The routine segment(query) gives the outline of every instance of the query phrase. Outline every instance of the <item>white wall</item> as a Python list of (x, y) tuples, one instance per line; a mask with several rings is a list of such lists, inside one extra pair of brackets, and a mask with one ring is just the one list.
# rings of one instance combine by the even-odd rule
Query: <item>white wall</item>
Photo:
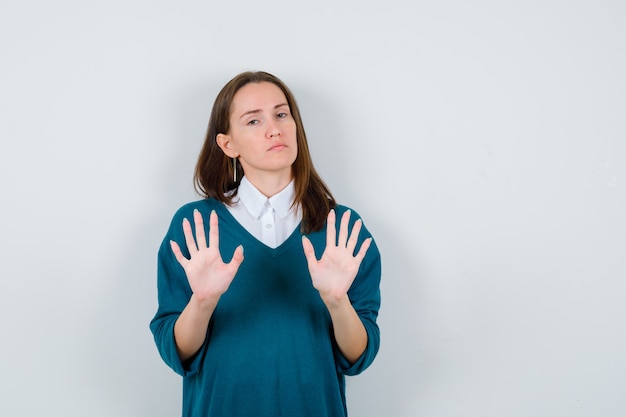
[(0, 4), (0, 191), (2, 198), (0, 222), (0, 416), (179, 416), (181, 381), (159, 359), (147, 325), (155, 310), (156, 251), (175, 208), (195, 198), (190, 179), (215, 94), (236, 72), (262, 68), (278, 75), (292, 88), (300, 103), (317, 167), (340, 201), (357, 209), (375, 235), (384, 258), (381, 352), (371, 369), (347, 382), (351, 416), (547, 416), (625, 416), (623, 394), (626, 387), (626, 219), (626, 5), (614, 1), (436, 2), (252, 2), (111, 0), (107, 2), (3, 0)]

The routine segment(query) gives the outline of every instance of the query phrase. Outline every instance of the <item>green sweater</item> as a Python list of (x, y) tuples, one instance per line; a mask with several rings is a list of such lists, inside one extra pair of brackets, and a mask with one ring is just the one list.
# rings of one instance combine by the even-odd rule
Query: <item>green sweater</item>
[[(302, 246), (299, 227), (280, 247), (272, 249), (256, 239), (239, 224), (222, 204), (210, 198), (185, 205), (177, 211), (160, 248), (158, 256), (158, 309), (150, 325), (159, 353), (168, 366), (183, 377), (183, 417), (216, 416), (303, 417), (347, 416), (344, 375), (358, 375), (371, 364), (378, 352), (380, 337), (376, 321), (380, 304), (381, 261), (377, 245), (372, 242), (348, 295), (367, 332), (368, 344), (365, 353), (352, 365), (340, 353), (334, 340), (330, 316), (317, 291), (313, 288)], [(182, 364), (177, 354), (173, 333), (174, 323), (188, 302), (192, 293), (183, 269), (177, 262), (168, 241), (175, 240), (188, 258), (182, 227), (183, 218), (193, 219), (193, 212), (196, 208), (202, 213), (208, 233), (208, 220), (211, 210), (215, 210), (219, 219), (220, 251), (227, 263), (237, 246), (243, 244), (245, 258), (227, 292), (222, 295), (210, 321), (206, 340), (196, 356)], [(325, 229), (308, 235), (319, 259), (325, 247), (326, 233)], [(369, 233), (364, 226), (360, 233), (358, 249)], [(338, 220), (347, 208), (339, 205), (336, 209)], [(359, 215), (352, 211), (350, 228)]]

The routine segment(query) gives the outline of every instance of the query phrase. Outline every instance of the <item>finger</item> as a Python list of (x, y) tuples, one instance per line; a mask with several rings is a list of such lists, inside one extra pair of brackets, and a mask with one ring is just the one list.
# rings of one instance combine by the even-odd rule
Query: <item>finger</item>
[(203, 219), (201, 214), (198, 209), (194, 209), (194, 219), (196, 234), (196, 242), (199, 249), (206, 248), (207, 246), (205, 231), (203, 223)]
[(313, 265), (313, 264), (317, 263), (317, 260), (313, 246), (309, 239), (305, 236), (302, 236), (302, 243), (305, 256), (309, 265)]
[(179, 246), (175, 241), (171, 240), (170, 241), (170, 245), (173, 253), (176, 259), (180, 265), (184, 267), (184, 266), (188, 260), (189, 259), (185, 258)]
[(210, 216), (210, 221), (209, 238), (208, 247), (219, 248), (219, 236), (218, 221), (218, 217), (215, 211), (216, 210), (212, 210)]
[(368, 237), (370, 238), (365, 239), (360, 248), (359, 251), (355, 257), (355, 260), (360, 264), (364, 258), (366, 254), (366, 253), (370, 246), (372, 241), (372, 237)]
[(348, 228), (351, 211), (347, 209), (342, 216), (340, 225), (339, 236), (337, 246), (346, 247), (347, 242), (348, 238)]
[(350, 236), (346, 246), (349, 251), (354, 254), (354, 250), (358, 241), (358, 237), (361, 229), (362, 227), (362, 221), (363, 220), (359, 219), (355, 221), (354, 225), (350, 234)]
[(327, 217), (327, 230), (326, 247), (336, 246), (336, 231), (335, 224), (336, 220), (335, 216), (335, 210), (331, 209)]
[(244, 253), (243, 246), (239, 245), (235, 250), (233, 254), (233, 256), (229, 264), (234, 270), (235, 274), (244, 259)]
[(183, 218), (183, 230), (186, 244), (190, 254), (197, 252), (197, 248), (191, 228), (191, 224), (187, 218)]

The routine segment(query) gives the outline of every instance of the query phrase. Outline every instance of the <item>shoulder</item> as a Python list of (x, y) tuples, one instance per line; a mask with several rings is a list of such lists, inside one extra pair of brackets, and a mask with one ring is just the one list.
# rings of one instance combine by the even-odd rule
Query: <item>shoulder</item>
[[(335, 208), (336, 218), (335, 222), (337, 230), (339, 230), (341, 220), (344, 214), (349, 211), (350, 212), (349, 223), (348, 222), (350, 231), (358, 219), (362, 223), (360, 236), (360, 240), (370, 237), (374, 240), (372, 233), (368, 228), (365, 221), (357, 211), (350, 207), (343, 205), (338, 204)], [(369, 252), (372, 252), (378, 251), (375, 247), (375, 243), (376, 242), (372, 241), (372, 245), (375, 248)]]
[(212, 198), (206, 198), (200, 200), (189, 202), (178, 208), (175, 212), (172, 218), (172, 224), (180, 224), (184, 218), (192, 220), (194, 210), (198, 210), (207, 219), (212, 210), (220, 211), (225, 209), (224, 205), (220, 202)]
[(359, 213), (354, 209), (350, 207), (345, 205), (337, 204), (334, 210), (335, 210), (336, 215), (337, 219), (340, 219), (343, 214), (348, 211), (350, 211), (350, 217), (351, 223), (359, 219), (363, 220), (362, 219)]

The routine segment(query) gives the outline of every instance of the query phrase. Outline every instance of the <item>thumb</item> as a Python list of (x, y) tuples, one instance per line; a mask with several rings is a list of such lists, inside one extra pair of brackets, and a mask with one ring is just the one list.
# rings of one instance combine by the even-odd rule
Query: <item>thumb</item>
[(313, 246), (309, 239), (305, 236), (302, 236), (302, 242), (304, 253), (308, 263), (311, 264), (317, 262), (317, 260)]
[(237, 269), (240, 266), (244, 259), (244, 253), (243, 246), (239, 245), (235, 250), (233, 254), (233, 256), (229, 264)]
[(188, 259), (184, 257), (180, 248), (178, 244), (174, 240), (170, 240), (170, 245), (173, 253), (176, 259), (180, 265), (184, 267), (185, 264), (187, 263)]

